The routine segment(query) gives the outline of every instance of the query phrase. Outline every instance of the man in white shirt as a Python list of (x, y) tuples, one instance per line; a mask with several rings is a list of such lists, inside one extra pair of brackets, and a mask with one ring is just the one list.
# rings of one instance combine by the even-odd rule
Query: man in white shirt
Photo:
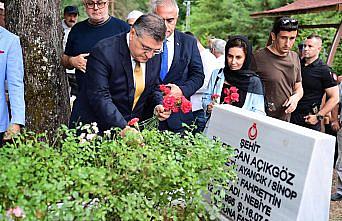
[(72, 27), (77, 23), (78, 15), (78, 8), (75, 6), (66, 6), (64, 9), (64, 18), (62, 21), (62, 26), (64, 31), (63, 44), (63, 51), (64, 51), (68, 37), (68, 35)]
[[(79, 11), (78, 13), (78, 8), (75, 6), (66, 6), (64, 9), (64, 18), (62, 21), (62, 26), (64, 31), (63, 44), (63, 50), (64, 52), (65, 48), (69, 33), (71, 29), (77, 22)], [(66, 73), (68, 77), (69, 87), (69, 93), (71, 97), (71, 106), (76, 97), (75, 97), (77, 89), (77, 86), (75, 73), (75, 69), (66, 69)]]
[(189, 32), (184, 32), (187, 34), (194, 37), (197, 41), (197, 45), (202, 61), (203, 65), (203, 69), (205, 77), (204, 82), (202, 86), (195, 94), (191, 96), (192, 110), (194, 116), (195, 122), (195, 124), (197, 127), (194, 132), (201, 132), (204, 130), (206, 122), (205, 114), (202, 105), (202, 97), (207, 87), (209, 81), (214, 70), (219, 68), (217, 63), (216, 58), (210, 51), (210, 50), (205, 48), (198, 39), (198, 38), (193, 35), (193, 33)]
[(225, 65), (225, 49), (226, 41), (225, 41), (221, 39), (214, 39), (212, 42), (212, 46), (211, 50), (212, 54), (216, 57), (219, 68), (223, 68)]

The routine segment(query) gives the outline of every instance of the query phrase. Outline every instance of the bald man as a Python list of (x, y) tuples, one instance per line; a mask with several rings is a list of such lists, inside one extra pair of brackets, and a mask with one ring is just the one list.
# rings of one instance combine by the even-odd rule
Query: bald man
[[(330, 68), (318, 57), (322, 47), (322, 40), (320, 36), (312, 34), (307, 37), (304, 43), (304, 47), (303, 58), (301, 62), (302, 78), (302, 82), (304, 93), (302, 99), (298, 102), (297, 109), (291, 114), (291, 122), (295, 124), (319, 131), (320, 131), (320, 121), (323, 120), (324, 116), (332, 110), (339, 102), (339, 90), (337, 85), (330, 72)], [(322, 97), (326, 93), (327, 95), (327, 100), (325, 104), (321, 106)]]

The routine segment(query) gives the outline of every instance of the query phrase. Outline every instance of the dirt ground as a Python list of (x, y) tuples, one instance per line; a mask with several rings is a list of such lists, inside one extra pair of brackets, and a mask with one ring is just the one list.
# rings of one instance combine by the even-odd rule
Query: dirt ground
[[(342, 221), (342, 201), (334, 202), (331, 201), (330, 206), (330, 216), (329, 220), (332, 221)], [(333, 182), (332, 193), (335, 193), (336, 187), (336, 181), (337, 177), (335, 172), (334, 170)]]

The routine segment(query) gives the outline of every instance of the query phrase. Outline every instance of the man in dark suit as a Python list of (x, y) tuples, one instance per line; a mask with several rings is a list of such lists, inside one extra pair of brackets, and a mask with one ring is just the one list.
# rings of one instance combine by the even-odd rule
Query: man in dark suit
[(135, 23), (129, 32), (105, 39), (99, 42), (93, 49), (90, 54), (87, 64), (85, 80), (85, 87), (81, 91), (73, 109), (70, 122), (73, 128), (78, 122), (86, 123), (97, 122), (100, 132), (115, 127), (124, 128), (129, 120), (136, 117), (140, 118), (144, 115), (146, 99), (152, 96), (152, 102), (148, 104), (154, 106), (154, 113), (160, 120), (164, 120), (169, 117), (170, 112), (166, 112), (161, 104), (162, 100), (162, 95), (159, 89), (160, 56), (153, 56), (160, 53), (165, 34), (166, 28), (163, 19), (156, 15), (152, 14), (148, 14), (140, 17)]
[[(196, 39), (176, 30), (175, 29), (178, 17), (179, 9), (176, 0), (152, 0), (152, 9), (154, 13), (160, 16), (164, 19), (167, 28), (166, 35), (166, 42), (164, 42), (163, 49), (160, 77), (162, 84), (167, 84), (171, 89), (171, 95), (176, 96), (174, 97), (184, 96), (189, 100), (192, 95), (203, 86), (205, 76), (204, 76), (202, 63), (199, 51), (197, 45)], [(172, 113), (170, 117), (167, 121), (161, 123), (161, 129), (167, 129), (176, 132), (180, 132), (184, 131), (184, 127), (182, 127), (182, 123), (190, 124), (194, 121), (192, 113), (185, 114), (179, 113)]]

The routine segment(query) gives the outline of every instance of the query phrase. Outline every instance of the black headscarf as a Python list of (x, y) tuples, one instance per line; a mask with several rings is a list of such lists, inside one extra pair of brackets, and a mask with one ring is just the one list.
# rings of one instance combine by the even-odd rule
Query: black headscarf
[[(230, 37), (225, 47), (225, 66), (223, 70), (226, 81), (230, 84), (234, 86), (243, 91), (258, 94), (263, 94), (263, 87), (260, 80), (259, 76), (254, 72), (250, 68), (252, 57), (252, 46), (248, 40), (245, 36), (238, 35)], [(230, 48), (235, 47), (231, 44), (237, 39), (242, 41), (247, 45), (246, 51), (246, 55), (244, 63), (240, 70), (230, 70), (227, 59), (228, 52)]]

